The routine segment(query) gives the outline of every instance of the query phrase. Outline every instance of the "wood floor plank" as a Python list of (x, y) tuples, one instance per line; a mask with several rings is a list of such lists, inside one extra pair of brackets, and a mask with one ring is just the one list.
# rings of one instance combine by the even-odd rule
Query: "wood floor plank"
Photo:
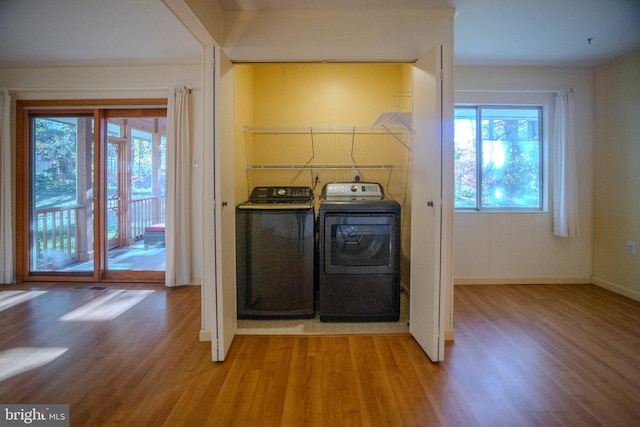
[(360, 337), (361, 339), (353, 343), (350, 347), (350, 356), (352, 363), (352, 368), (357, 378), (356, 391), (356, 396), (359, 406), (366, 409), (362, 411), (362, 422), (364, 426), (371, 425), (383, 418), (382, 408), (376, 402), (376, 391), (371, 373), (382, 370), (380, 360), (378, 359), (373, 335), (367, 337)]
[[(107, 321), (61, 321), (61, 316), (110, 292), (79, 290), (60, 284), (37, 284), (45, 293), (0, 312), (0, 375), (10, 375), (0, 381), (0, 403), (68, 403), (71, 409), (71, 426), (262, 426), (556, 426), (599, 425), (635, 426), (640, 424), (640, 303), (591, 285), (546, 285), (456, 286), (454, 299), (456, 342), (446, 343), (445, 362), (431, 363), (413, 339), (405, 334), (360, 335), (236, 336), (224, 364), (211, 362), (211, 343), (198, 341), (200, 326), (200, 287), (168, 288), (138, 284), (112, 286), (128, 289), (152, 289), (153, 293), (119, 316)], [(65, 351), (48, 363), (11, 375), (12, 365), (2, 364), (2, 357), (17, 351), (44, 351), (61, 347)], [(29, 285), (11, 286), (6, 290), (30, 290)]]

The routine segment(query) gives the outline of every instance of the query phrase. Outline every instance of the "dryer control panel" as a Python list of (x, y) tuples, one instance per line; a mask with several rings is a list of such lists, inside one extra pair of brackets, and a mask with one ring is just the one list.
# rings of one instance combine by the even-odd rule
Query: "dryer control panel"
[(324, 186), (322, 195), (325, 200), (349, 199), (366, 200), (380, 200), (384, 198), (384, 192), (382, 186), (378, 183), (354, 182), (347, 182), (345, 183), (329, 183)]

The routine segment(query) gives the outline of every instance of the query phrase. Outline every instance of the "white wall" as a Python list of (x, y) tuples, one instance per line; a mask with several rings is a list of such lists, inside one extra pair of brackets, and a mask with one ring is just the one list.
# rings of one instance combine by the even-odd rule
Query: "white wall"
[(573, 88), (575, 92), (575, 116), (576, 124), (579, 213), (580, 232), (578, 238), (560, 238), (553, 235), (553, 198), (550, 190), (553, 180), (551, 163), (545, 170), (546, 210), (539, 213), (503, 213), (457, 212), (454, 219), (454, 279), (456, 284), (513, 283), (591, 283), (593, 202), (593, 116), (592, 71), (587, 69), (498, 68), (458, 67), (455, 71), (455, 103), (519, 104), (544, 105), (546, 125), (545, 153), (550, 153), (555, 99), (553, 91)]
[[(17, 100), (74, 99), (110, 99), (167, 98), (171, 87), (185, 85), (190, 85), (194, 88), (191, 106), (193, 150), (194, 156), (201, 156), (202, 148), (202, 70), (200, 65), (172, 65), (168, 66), (85, 67), (33, 68), (12, 68), (0, 69), (0, 87), (9, 88), (14, 107)], [(202, 175), (200, 169), (194, 169), (192, 176), (192, 213), (193, 239), (192, 254), (202, 253)], [(202, 261), (199, 256), (194, 256), (192, 263), (192, 275), (194, 284), (200, 284)], [(12, 114), (12, 139), (15, 143), (15, 114)], [(15, 146), (13, 153), (15, 165)]]
[(595, 161), (594, 268), (593, 279), (594, 283), (640, 301), (640, 251), (634, 255), (626, 252), (627, 241), (634, 241), (640, 250), (640, 145), (639, 141), (640, 105), (640, 49), (633, 53), (596, 68), (594, 80), (596, 108)]
[(453, 9), (433, 10), (394, 10), (373, 8), (366, 11), (345, 9), (336, 11), (324, 10), (301, 11), (297, 10), (251, 13), (242, 13), (229, 18), (223, 48), (232, 61), (258, 62), (317, 61), (321, 60), (354, 62), (361, 61), (414, 62), (435, 45), (442, 44), (452, 49)]

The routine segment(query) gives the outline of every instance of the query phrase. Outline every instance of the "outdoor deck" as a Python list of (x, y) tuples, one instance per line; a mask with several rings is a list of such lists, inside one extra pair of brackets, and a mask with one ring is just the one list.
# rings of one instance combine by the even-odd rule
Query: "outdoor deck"
[[(108, 269), (112, 270), (159, 271), (164, 271), (166, 267), (166, 251), (165, 247), (160, 245), (150, 246), (145, 250), (144, 240), (139, 240), (134, 245), (123, 247), (114, 248), (109, 250), (108, 261)], [(87, 261), (70, 265), (60, 271), (90, 271), (93, 267), (93, 261)]]

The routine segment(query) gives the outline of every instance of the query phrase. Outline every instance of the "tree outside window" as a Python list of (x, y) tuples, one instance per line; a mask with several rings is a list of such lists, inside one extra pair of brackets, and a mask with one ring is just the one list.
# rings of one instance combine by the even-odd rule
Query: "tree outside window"
[(542, 170), (541, 107), (474, 107), (457, 107), (455, 113), (455, 209), (492, 210), (542, 210)]

